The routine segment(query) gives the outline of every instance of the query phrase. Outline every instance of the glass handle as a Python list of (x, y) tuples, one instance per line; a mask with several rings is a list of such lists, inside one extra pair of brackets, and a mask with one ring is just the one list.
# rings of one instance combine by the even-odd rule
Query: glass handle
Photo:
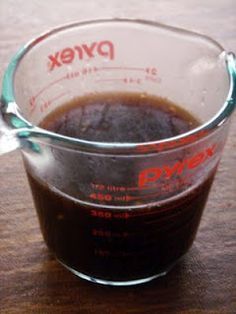
[(228, 71), (230, 75), (232, 78), (232, 83), (231, 88), (233, 89), (232, 92), (232, 98), (234, 98), (235, 103), (236, 101), (236, 57), (234, 53), (230, 52), (227, 55), (227, 61)]
[(2, 117), (2, 113), (0, 111), (0, 155), (10, 152), (20, 147), (20, 143), (19, 139), (17, 135), (17, 131), (16, 130), (12, 130), (7, 126)]
[(10, 152), (19, 148), (27, 149), (28, 148), (38, 153), (40, 152), (40, 148), (38, 144), (32, 142), (29, 138), (32, 132), (31, 125), (25, 122), (23, 118), (20, 119), (17, 114), (17, 113), (11, 110), (10, 105), (6, 113), (4, 106), (0, 100), (0, 155)]
[(234, 53), (232, 52), (230, 52), (226, 54), (226, 59), (227, 67), (230, 78), (230, 88), (229, 95), (227, 100), (230, 106), (228, 108), (228, 114), (230, 114), (236, 107), (236, 57)]

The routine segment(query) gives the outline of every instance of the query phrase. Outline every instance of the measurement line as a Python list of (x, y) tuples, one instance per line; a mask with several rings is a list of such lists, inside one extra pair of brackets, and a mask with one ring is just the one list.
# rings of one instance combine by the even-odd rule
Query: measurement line
[(31, 106), (30, 113), (30, 115), (32, 115), (36, 108), (35, 104), (32, 108)]
[(115, 79), (109, 78), (111, 79), (98, 79), (94, 81), (99, 82), (104, 81), (102, 82), (107, 81), (120, 81), (124, 82), (124, 79), (114, 78)]
[[(52, 105), (50, 104), (62, 97), (69, 93), (69, 91), (65, 91), (67, 92), (63, 92), (56, 96), (51, 99), (44, 102), (41, 107), (47, 105), (47, 106)], [(36, 107), (37, 106), (35, 106), (31, 108), (30, 114), (31, 114), (35, 111)]]
[[(185, 202), (186, 204), (186, 199), (184, 198), (180, 200), (176, 201), (171, 201), (170, 204), (164, 205), (159, 206), (161, 207), (156, 208), (155, 212), (151, 211), (151, 212), (146, 211), (138, 213), (139, 212), (132, 213), (132, 214), (134, 217), (139, 216), (143, 216), (150, 215), (158, 213), (158, 214), (163, 212), (172, 210), (172, 209), (177, 207), (177, 203), (178, 201), (178, 208), (180, 208)], [(193, 195), (189, 196), (188, 197), (188, 202), (193, 200), (196, 197)], [(182, 214), (184, 211), (189, 209), (187, 205), (186, 208), (182, 207), (181, 210)], [(173, 213), (172, 215), (176, 216), (179, 213)], [(140, 197), (140, 201), (142, 198), (144, 197)], [(150, 195), (149, 195), (146, 197), (150, 197)], [(154, 206), (155, 208), (155, 205)]]
[[(170, 205), (166, 205), (166, 207), (163, 206), (163, 205), (159, 207), (158, 206), (154, 206), (155, 208), (155, 210), (139, 212), (133, 212), (131, 217), (143, 216), (154, 215), (168, 211), (169, 211), (176, 207), (177, 207), (175, 202), (174, 204)], [(176, 216), (180, 213), (176, 211), (177, 212), (173, 212), (169, 217)], [(178, 209), (182, 204), (181, 202), (179, 205), (178, 203)], [(163, 219), (165, 220), (167, 218), (162, 218), (163, 221)]]
[(60, 78), (54, 81), (53, 81), (47, 85), (42, 88), (37, 94), (34, 95), (36, 96), (31, 97), (31, 101), (32, 99), (33, 101), (34, 102), (36, 98), (46, 90), (55, 84), (67, 78), (67, 76), (64, 76)]
[(157, 184), (148, 186), (140, 187), (137, 186), (133, 187), (128, 187), (126, 188), (128, 192), (129, 191), (144, 190), (152, 189), (157, 188), (161, 186), (160, 184)]
[(102, 70), (100, 71), (106, 70), (104, 71), (109, 70), (127, 70), (136, 71), (140, 71), (144, 72), (147, 71), (143, 68), (133, 67), (120, 67), (116, 66), (118, 67), (101, 67), (97, 68), (98, 71)]
[[(160, 184), (154, 184), (141, 187), (136, 186), (134, 187), (126, 187), (126, 190), (129, 191), (134, 191), (138, 190), (136, 191), (143, 190), (147, 190), (151, 189), (149, 190), (156, 188), (154, 189), (159, 188), (160, 188), (164, 185), (162, 184), (158, 183)], [(173, 184), (173, 183), (169, 185), (171, 186), (175, 185)], [(181, 183), (179, 183), (183, 185), (184, 183), (185, 182)], [(176, 183), (178, 183), (177, 181)]]
[(64, 96), (67, 94), (69, 94), (69, 91), (64, 91), (66, 92), (63, 92), (60, 94), (56, 96), (47, 102), (50, 104), (55, 101)]
[(146, 195), (138, 196), (129, 196), (127, 197), (131, 200), (143, 200), (145, 198), (149, 198), (153, 197), (158, 196), (160, 195), (160, 191), (157, 192), (159, 193), (154, 193)]
[[(176, 180), (174, 181), (168, 181), (165, 186), (167, 189), (167, 186), (171, 188), (171, 187), (175, 186), (176, 187), (180, 187), (185, 185), (188, 184), (191, 177), (190, 174), (189, 176), (182, 178), (176, 178)], [(126, 187), (124, 188), (128, 191), (150, 190), (156, 188), (164, 188), (163, 182), (160, 183), (147, 185), (142, 187), (136, 186), (130, 187)]]

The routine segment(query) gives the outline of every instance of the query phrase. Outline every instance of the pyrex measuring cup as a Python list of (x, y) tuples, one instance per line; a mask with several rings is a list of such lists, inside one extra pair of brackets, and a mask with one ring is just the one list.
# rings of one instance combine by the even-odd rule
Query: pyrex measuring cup
[[(101, 20), (64, 26), (53, 30), (35, 39), (20, 50), (13, 59), (5, 73), (1, 103), (2, 114), (0, 148), (1, 153), (20, 147), (33, 195), (44, 239), (59, 261), (77, 275), (88, 280), (104, 284), (127, 285), (142, 283), (167, 273), (180, 257), (184, 255), (192, 244), (227, 135), (230, 117), (235, 105), (236, 93), (235, 85), (236, 81), (235, 59), (232, 53), (226, 53), (220, 45), (208, 37), (151, 22), (127, 20)], [(202, 125), (185, 134), (157, 141), (141, 143), (99, 142), (67, 137), (42, 129), (37, 126), (48, 114), (70, 99), (87, 94), (103, 92), (135, 92), (165, 97), (180, 105), (199, 119)]]

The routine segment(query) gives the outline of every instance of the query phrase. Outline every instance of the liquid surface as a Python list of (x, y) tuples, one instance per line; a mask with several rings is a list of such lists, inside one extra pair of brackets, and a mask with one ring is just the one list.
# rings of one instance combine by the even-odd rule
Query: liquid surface
[[(71, 152), (52, 148), (53, 163), (42, 176), (36, 174), (32, 168), (26, 162), (26, 167), (44, 239), (57, 258), (71, 268), (88, 276), (109, 281), (127, 281), (147, 278), (168, 270), (190, 247), (194, 239), (213, 178), (214, 172), (202, 184), (183, 196), (172, 201), (168, 201), (161, 206), (145, 207), (133, 210), (119, 208), (116, 201), (116, 209), (108, 208), (106, 200), (101, 198), (94, 201), (99, 207), (80, 204), (80, 200), (94, 192), (92, 182), (96, 181), (110, 185), (114, 184), (113, 179), (118, 186), (132, 186), (136, 180), (137, 170), (140, 166), (140, 162), (145, 163), (145, 159), (113, 158), (104, 158), (104, 156), (86, 156)], [(166, 100), (137, 94), (104, 94), (85, 97), (66, 104), (49, 115), (41, 122), (40, 126), (49, 130), (65, 135), (94, 141), (121, 142), (139, 142), (156, 140), (178, 135), (198, 126), (198, 121), (188, 113)], [(122, 190), (108, 192), (113, 196), (122, 196), (126, 193)], [(145, 200), (147, 191), (143, 190), (139, 196)], [(96, 195), (103, 195), (103, 190), (99, 191), (95, 189)], [(157, 187), (152, 193), (159, 192)]]
[(46, 117), (40, 124), (41, 127), (60, 134), (85, 140), (107, 142), (142, 142), (153, 141), (171, 137), (184, 133), (198, 126), (199, 122), (189, 113), (166, 99), (143, 94), (129, 93), (105, 93), (107, 94), (90, 95), (74, 100), (60, 107)]

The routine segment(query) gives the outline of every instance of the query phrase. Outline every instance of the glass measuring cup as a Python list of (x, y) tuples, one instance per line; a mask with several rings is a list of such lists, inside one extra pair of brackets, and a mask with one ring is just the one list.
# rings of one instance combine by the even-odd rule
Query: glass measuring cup
[[(1, 153), (20, 147), (33, 195), (44, 239), (59, 261), (78, 276), (101, 284), (128, 285), (142, 283), (165, 274), (190, 247), (194, 239), (205, 203), (220, 157), (226, 138), (231, 114), (234, 108), (236, 96), (235, 84), (236, 76), (234, 54), (227, 54), (219, 44), (204, 36), (151, 22), (124, 20), (102, 20), (64, 26), (44, 34), (23, 47), (13, 59), (5, 73), (1, 103), (2, 113), (0, 147)], [(168, 98), (192, 113), (201, 121), (201, 126), (183, 135), (159, 141), (142, 143), (116, 143), (94, 142), (62, 136), (36, 127), (48, 114), (65, 102), (84, 94), (121, 91), (144, 93)]]

